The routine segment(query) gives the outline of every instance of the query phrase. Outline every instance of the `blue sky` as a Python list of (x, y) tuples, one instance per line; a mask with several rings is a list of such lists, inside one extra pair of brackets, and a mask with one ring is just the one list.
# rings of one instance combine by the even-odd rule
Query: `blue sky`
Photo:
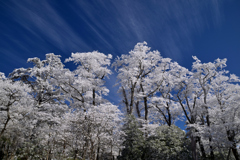
[[(47, 1), (43, 0), (0, 0), (0, 72), (4, 72), (7, 76), (14, 68), (27, 67), (31, 65), (26, 63), (28, 58), (37, 57), (44, 59), (46, 53), (54, 53), (62, 56), (63, 61), (71, 55), (71, 52), (85, 52), (97, 50), (106, 54), (112, 54), (114, 58), (118, 55), (127, 54), (134, 46), (138, 42), (146, 41), (151, 48), (159, 50), (164, 57), (169, 57), (183, 66), (190, 68), (193, 61), (192, 55), (196, 56), (203, 62), (213, 61), (218, 58), (228, 58), (227, 70), (240, 76), (240, 0), (204, 0), (114, 0), (73, 0), (69, 1), (65, 0), (51, 0)], [(116, 103), (116, 88), (112, 88), (109, 99)], [(115, 82), (115, 75), (112, 75), (110, 80), (106, 81), (108, 86), (112, 86)], [(67, 67), (72, 68), (72, 65), (66, 64)]]

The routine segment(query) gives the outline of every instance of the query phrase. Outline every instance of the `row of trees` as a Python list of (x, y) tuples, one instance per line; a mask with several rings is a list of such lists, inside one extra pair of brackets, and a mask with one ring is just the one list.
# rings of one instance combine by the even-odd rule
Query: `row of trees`
[[(162, 159), (234, 159), (239, 160), (238, 145), (240, 138), (240, 95), (239, 78), (225, 70), (226, 64), (226, 59), (218, 59), (213, 62), (203, 63), (196, 57), (192, 57), (195, 61), (190, 71), (168, 58), (163, 58), (158, 51), (151, 51), (145, 41), (143, 43), (139, 43), (128, 54), (117, 57), (111, 66), (112, 56), (97, 52), (79, 53), (74, 53), (64, 62), (73, 62), (78, 67), (73, 71), (67, 69), (61, 61), (60, 56), (51, 53), (46, 55), (46, 59), (31, 58), (27, 61), (33, 63), (33, 67), (16, 69), (6, 77), (1, 72), (0, 86), (0, 159), (9, 159), (13, 158), (24, 159), (89, 159), (93, 160), (108, 159)], [(105, 98), (109, 93), (104, 80), (112, 73), (110, 66), (114, 67), (117, 73), (119, 92), (122, 98), (120, 107), (114, 105)], [(179, 120), (186, 120), (187, 134), (173, 124)]]
[(66, 62), (72, 61), (78, 65), (76, 71), (71, 71), (65, 68), (60, 59), (60, 57), (51, 53), (46, 55), (46, 60), (41, 60), (38, 58), (31, 58), (27, 61), (33, 63), (33, 68), (24, 69), (26, 68), (15, 69), (6, 79), (3, 74), (0, 81), (1, 106), (1, 158), (9, 159), (16, 156), (22, 159), (64, 159), (68, 158), (79, 159), (84, 159), (88, 158), (93, 159), (115, 154), (114, 152), (119, 148), (118, 133), (121, 113), (118, 107), (105, 100), (103, 95), (107, 95), (109, 91), (104, 85), (104, 77), (108, 76), (111, 72), (107, 67), (110, 63), (111, 55), (107, 56), (98, 52), (90, 53), (77, 53), (72, 55)]
[(127, 55), (123, 55), (116, 60), (113, 64), (117, 69), (120, 89), (119, 90), (122, 94), (123, 100), (127, 113), (131, 115), (135, 112), (138, 118), (144, 119), (143, 128), (145, 127), (145, 134), (148, 135), (152, 124), (159, 124), (171, 126), (178, 120), (182, 118), (186, 119), (186, 123), (189, 136), (191, 140), (192, 158), (197, 159), (199, 149), (200, 156), (204, 159), (216, 159), (216, 152), (220, 155), (222, 159), (229, 159), (231, 152), (236, 159), (240, 159), (237, 147), (240, 136), (240, 107), (239, 103), (240, 97), (240, 88), (238, 84), (240, 81), (236, 75), (232, 74), (229, 75), (228, 71), (224, 70), (226, 66), (226, 59), (217, 59), (213, 62), (206, 63), (202, 63), (197, 57), (193, 56), (194, 60), (191, 71), (181, 66), (177, 63), (168, 58), (163, 58), (158, 51), (151, 51), (146, 42), (142, 43), (138, 43), (132, 51)]

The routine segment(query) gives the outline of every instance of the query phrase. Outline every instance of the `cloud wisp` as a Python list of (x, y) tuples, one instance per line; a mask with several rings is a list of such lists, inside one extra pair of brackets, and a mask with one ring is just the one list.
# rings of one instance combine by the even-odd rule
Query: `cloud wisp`
[(150, 1), (146, 2), (140, 1), (111, 1), (107, 3), (104, 1), (79, 1), (77, 7), (81, 9), (86, 15), (79, 14), (80, 17), (85, 19), (86, 23), (92, 28), (97, 35), (103, 37), (104, 41), (112, 46), (116, 44), (118, 48), (128, 48), (137, 42), (146, 40), (155, 46), (160, 46), (159, 50), (163, 52), (166, 56), (173, 57), (177, 60), (181, 60), (184, 52), (189, 52), (193, 47), (192, 42), (193, 37), (197, 35), (199, 36), (205, 30), (209, 27), (220, 24), (222, 15), (220, 10), (223, 2), (214, 0), (206, 1), (180, 1), (170, 0), (168, 1)]
[(36, 1), (14, 1), (16, 2), (12, 5), (8, 7), (10, 13), (11, 12), (14, 20), (20, 24), (23, 28), (27, 30), (38, 39), (43, 39), (45, 38), (50, 43), (64, 51), (65, 50), (69, 48), (74, 48), (72, 49), (79, 48), (80, 45), (84, 48), (88, 48), (91, 49), (89, 47), (84, 41), (81, 37), (79, 37), (73, 29), (69, 25), (56, 11), (49, 3), (50, 2), (42, 0), (44, 1), (34, 2)]
[[(209, 27), (220, 25), (222, 20), (221, 7), (223, 2), (217, 0), (201, 1), (176, 0), (158, 1), (130, 1), (124, 0), (120, 1), (110, 0), (108, 2), (100, 0), (96, 1), (75, 1), (67, 2), (49, 1), (44, 0), (40, 1), (30, 1), (24, 0), (22, 1), (9, 1), (5, 6), (5, 11), (11, 20), (18, 24), (18, 27), (14, 26), (10, 29), (16, 31), (20, 29), (24, 30), (27, 34), (20, 34), (21, 37), (11, 37), (5, 36), (13, 45), (19, 47), (30, 56), (36, 49), (43, 54), (46, 52), (55, 52), (48, 48), (54, 47), (58, 49), (67, 56), (70, 52), (99, 50), (101, 52), (114, 54), (112, 55), (126, 54), (132, 49), (137, 42), (147, 41), (150, 47), (157, 49), (165, 56), (173, 59), (177, 61), (181, 61), (183, 56), (191, 52), (193, 48), (193, 37), (200, 34)], [(12, 53), (17, 53), (19, 48), (11, 49)], [(7, 49), (7, 43), (3, 49)]]

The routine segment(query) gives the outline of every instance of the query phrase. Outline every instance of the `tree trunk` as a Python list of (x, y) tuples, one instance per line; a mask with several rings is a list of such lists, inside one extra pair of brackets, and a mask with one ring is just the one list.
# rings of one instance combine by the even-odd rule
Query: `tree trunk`
[(232, 147), (231, 148), (231, 149), (236, 160), (239, 160), (239, 155), (236, 147), (236, 143), (234, 143)]
[(96, 160), (100, 160), (99, 153), (100, 155), (100, 148), (98, 143), (97, 154)]
[[(148, 111), (147, 100), (147, 96), (145, 95), (143, 99), (144, 101), (145, 117), (146, 122), (148, 119)], [(144, 92), (143, 86), (141, 83), (140, 85), (141, 89), (144, 94)]]
[(97, 105), (96, 104), (95, 100), (96, 92), (95, 94), (95, 89), (93, 89), (93, 106)]
[(231, 147), (231, 149), (236, 160), (239, 160), (239, 156), (236, 145), (235, 138), (235, 134), (234, 130), (229, 130), (227, 131), (228, 139), (229, 141), (234, 143), (233, 144)]
[(74, 152), (74, 160), (76, 160), (77, 156), (77, 151), (78, 153), (77, 148)]
[[(211, 144), (212, 141), (211, 134), (209, 138), (210, 148), (210, 159), (213, 160), (215, 159), (214, 156), (213, 148)], [(206, 116), (207, 122), (207, 126), (210, 127), (210, 122), (208, 112), (207, 110), (207, 118)], [(207, 107), (206, 109), (208, 109)]]
[(228, 155), (227, 156), (227, 160), (229, 160), (231, 152), (231, 148), (229, 148)]
[(141, 113), (139, 107), (139, 101), (138, 101), (134, 104), (136, 105), (136, 109), (138, 117), (141, 118)]
[(201, 138), (199, 137), (197, 137), (197, 141), (198, 141), (201, 152), (203, 158), (206, 159), (206, 155), (204, 147), (201, 141)]
[(193, 160), (197, 160), (196, 147), (196, 142), (195, 138), (191, 135), (191, 142), (192, 152), (192, 156)]
[(11, 118), (10, 116), (9, 107), (11, 105), (6, 106), (8, 107), (7, 110), (7, 119), (2, 130), (1, 129), (0, 137), (0, 139), (6, 129), (7, 125)]
[(147, 101), (147, 97), (144, 97), (144, 101), (145, 115), (145, 119), (147, 122), (148, 118), (148, 110)]

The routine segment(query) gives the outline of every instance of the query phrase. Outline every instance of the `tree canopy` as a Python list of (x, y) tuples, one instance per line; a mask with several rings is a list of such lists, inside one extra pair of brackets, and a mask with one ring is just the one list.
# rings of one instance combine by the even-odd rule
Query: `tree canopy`
[[(240, 128), (240, 81), (239, 77), (225, 70), (227, 59), (217, 59), (213, 62), (204, 63), (193, 55), (194, 61), (190, 70), (167, 58), (162, 57), (159, 51), (151, 51), (146, 42), (135, 44), (134, 49), (127, 54), (123, 54), (112, 62), (112, 54), (106, 55), (97, 51), (82, 53), (73, 53), (64, 63), (73, 63), (77, 66), (75, 70), (71, 70), (65, 67), (61, 60), (61, 56), (53, 53), (46, 54), (46, 60), (40, 60), (37, 56), (26, 61), (32, 63), (32, 67), (15, 69), (7, 78), (4, 73), (0, 73), (0, 159), (89, 159), (93, 160), (112, 159), (127, 159), (131, 160), (160, 159), (168, 160), (181, 159), (223, 159), (234, 159), (239, 160)], [(119, 93), (119, 102), (118, 106), (109, 101), (107, 97), (109, 93), (105, 80), (113, 73), (117, 75), (116, 85)], [(186, 132), (176, 126), (176, 121), (185, 121)]]

